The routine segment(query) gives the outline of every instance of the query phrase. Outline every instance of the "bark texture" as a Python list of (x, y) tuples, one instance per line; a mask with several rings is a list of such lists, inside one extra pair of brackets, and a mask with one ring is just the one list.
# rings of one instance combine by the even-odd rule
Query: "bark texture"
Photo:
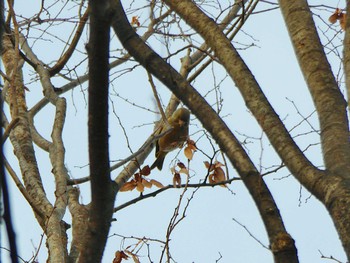
[(318, 35), (307, 1), (303, 0), (292, 1), (280, 0), (281, 9), (298, 61), (306, 82), (308, 86), (318, 114), (321, 132), (322, 151), (326, 168), (335, 174), (348, 178), (350, 177), (350, 152), (349, 129), (346, 108), (347, 104), (343, 96), (340, 91), (326, 56), (321, 42)]
[[(38, 221), (47, 237), (46, 245), (49, 249), (49, 262), (61, 262), (65, 260), (67, 255), (66, 246), (67, 246), (66, 225), (62, 220), (65, 208), (65, 189), (61, 188), (58, 193), (56, 206), (54, 208), (47, 198), (42, 183), (34, 151), (25, 97), (25, 92), (22, 75), (22, 68), (23, 62), (19, 55), (18, 50), (8, 36), (3, 39), (4, 49), (3, 60), (7, 75), (12, 77), (10, 83), (8, 83), (7, 98), (10, 103), (11, 117), (19, 119), (18, 123), (13, 129), (10, 134), (10, 139), (14, 148), (15, 154), (18, 158), (24, 184), (25, 188)], [(66, 105), (63, 98), (63, 105)], [(16, 39), (15, 44), (18, 43)]]
[[(337, 229), (344, 248), (348, 258), (350, 258), (350, 148), (348, 118), (346, 110), (346, 102), (338, 86), (318, 35), (315, 24), (312, 18), (312, 14), (306, 0), (298, 0), (294, 1), (280, 0), (280, 7), (302, 72), (311, 94), (318, 114), (321, 132), (321, 138), (322, 152), (325, 164), (327, 177), (314, 182), (315, 190), (321, 193), (320, 198), (327, 208), (331, 215)], [(348, 50), (349, 46), (345, 45), (345, 64), (347, 88), (349, 89), (348, 75), (349, 73)], [(344, 43), (348, 45), (348, 32)]]
[(89, 58), (89, 79), (88, 126), (89, 155), (90, 165), (90, 170), (91, 190), (92, 200), (89, 209), (89, 216), (88, 227), (84, 240), (83, 250), (80, 251), (79, 262), (86, 263), (90, 262), (93, 263), (101, 261), (109, 230), (112, 217), (115, 195), (113, 187), (113, 183), (110, 178), (109, 165), (108, 138), (108, 98), (109, 76), (109, 52), (110, 30), (110, 23), (112, 16), (109, 1), (103, 1), (93, 0), (89, 2), (90, 14), (90, 39), (87, 47)]

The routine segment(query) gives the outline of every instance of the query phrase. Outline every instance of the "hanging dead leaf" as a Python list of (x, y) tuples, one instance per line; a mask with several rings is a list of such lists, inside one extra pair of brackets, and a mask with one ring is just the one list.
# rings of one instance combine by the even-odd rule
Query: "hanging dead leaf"
[[(216, 168), (214, 174), (215, 178), (215, 182), (217, 183), (224, 182), (226, 179), (225, 173), (223, 169), (220, 167), (218, 168)], [(219, 186), (226, 187), (226, 186), (227, 185), (223, 184)]]
[(159, 188), (163, 188), (164, 186), (159, 182), (156, 180), (152, 179), (151, 178), (150, 183), (153, 183), (151, 184)]
[(329, 22), (333, 24), (337, 21), (339, 17), (339, 13), (340, 9), (336, 8), (335, 12), (330, 16), (328, 20), (329, 20)]
[(197, 149), (195, 145), (195, 142), (192, 140), (188, 139), (187, 142), (187, 147), (185, 147), (184, 152), (184, 153), (188, 160), (192, 160), (193, 158), (194, 153)]
[(208, 161), (204, 161), (204, 164), (207, 170), (208, 168), (209, 172), (213, 171), (215, 169), (214, 165), (209, 163)]
[(123, 259), (126, 259), (127, 261), (128, 257), (123, 251), (117, 251), (115, 254), (115, 258), (113, 259), (113, 263), (121, 263)]
[(181, 187), (181, 178), (180, 174), (176, 172), (173, 177), (173, 184), (175, 188), (177, 188)]
[(194, 151), (198, 150), (197, 149), (196, 145), (194, 141), (190, 139), (188, 139), (187, 142), (188, 147), (192, 150)]
[(120, 189), (119, 191), (122, 192), (128, 191), (132, 191), (136, 186), (136, 183), (133, 181), (132, 181), (125, 183)]
[(141, 182), (142, 182), (143, 185), (147, 188), (151, 188), (152, 187), (152, 183), (151, 183), (145, 179), (143, 178)]
[(144, 177), (143, 174), (148, 175), (149, 171), (150, 173), (149, 166), (146, 166), (141, 169), (140, 173), (136, 173), (134, 174), (134, 178), (130, 181), (126, 183), (121, 187), (119, 191), (123, 192), (127, 191), (131, 191), (135, 189), (135, 187), (138, 192), (143, 192), (145, 188), (151, 188), (153, 185), (159, 188), (163, 188), (164, 186), (159, 182), (153, 179), (149, 180)]
[(346, 16), (345, 12), (344, 14), (341, 8), (336, 8), (335, 12), (328, 18), (329, 22), (333, 24), (337, 21), (339, 20), (339, 23), (343, 31), (344, 29), (345, 31)]
[(214, 174), (209, 174), (208, 181), (209, 179), (209, 184), (214, 184), (215, 182), (215, 178)]
[(140, 174), (144, 176), (148, 176), (150, 174), (151, 170), (149, 166), (150, 165), (147, 165), (145, 166), (141, 169)]
[(144, 190), (144, 186), (140, 180), (139, 182), (137, 182), (136, 190), (139, 192), (143, 192)]
[(140, 23), (138, 17), (137, 16), (133, 16), (131, 21), (131, 25), (135, 27), (140, 27)]
[[(216, 161), (215, 162), (214, 164), (210, 165), (210, 163), (206, 161), (204, 163), (206, 167), (209, 171), (210, 173), (208, 179), (210, 184), (216, 184), (222, 182), (223, 182), (227, 179), (224, 170), (220, 167), (225, 166), (225, 165), (220, 162)], [(223, 184), (219, 186), (226, 187), (226, 184)]]
[(141, 177), (140, 173), (135, 173), (134, 176), (134, 180), (137, 182), (141, 180), (142, 179), (142, 175)]
[[(177, 165), (180, 169), (185, 168), (187, 167), (183, 164), (185, 163), (179, 162), (178, 161)], [(174, 171), (175, 172), (176, 172), (175, 168)]]
[(180, 173), (184, 174), (189, 175), (189, 172), (187, 168), (185, 167), (183, 168), (181, 168), (180, 171), (177, 172)]
[(192, 160), (193, 156), (193, 152), (190, 147), (186, 147), (184, 150), (184, 153), (186, 157), (188, 160)]

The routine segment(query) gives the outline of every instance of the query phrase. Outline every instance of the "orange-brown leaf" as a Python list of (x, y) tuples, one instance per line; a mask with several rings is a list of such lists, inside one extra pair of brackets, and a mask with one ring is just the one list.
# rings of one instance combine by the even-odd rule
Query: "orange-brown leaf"
[(204, 161), (205, 168), (206, 167), (209, 171), (209, 172), (213, 171), (215, 168), (215, 166), (214, 165), (209, 163), (208, 161)]
[(142, 192), (144, 191), (144, 186), (140, 180), (138, 183), (137, 181), (137, 186), (136, 187), (137, 191)]
[(141, 173), (135, 173), (134, 175), (135, 181), (141, 181), (142, 177), (140, 174)]
[[(226, 179), (225, 173), (223, 169), (220, 167), (218, 168), (216, 168), (214, 172), (210, 175), (209, 180), (209, 182), (217, 183), (224, 182)], [(226, 184), (223, 184), (219, 186), (226, 187)]]
[(181, 168), (179, 172), (178, 170), (178, 173), (182, 173), (188, 175), (189, 175), (189, 172), (187, 168), (185, 167), (183, 168)]
[(155, 186), (159, 188), (163, 188), (164, 186), (159, 182), (157, 180), (151, 179), (150, 182), (151, 183)]
[(343, 13), (341, 9), (337, 8), (336, 9), (333, 14), (329, 17), (329, 22), (331, 22), (333, 24), (341, 17)]
[(187, 144), (190, 149), (194, 151), (198, 149), (197, 148), (196, 145), (194, 141), (189, 139), (188, 141), (187, 139)]
[(334, 24), (338, 19), (338, 13), (334, 13), (328, 18), (330, 19), (328, 19), (330, 23)]
[(180, 187), (181, 185), (181, 177), (179, 173), (175, 173), (173, 179), (173, 184), (175, 188)]
[(215, 182), (215, 178), (214, 174), (210, 174), (208, 180), (209, 178), (209, 183), (212, 184), (217, 183)]
[(223, 169), (220, 167), (218, 168), (216, 168), (215, 171), (216, 177), (218, 182), (219, 181), (225, 181), (226, 179), (225, 173)]
[(142, 184), (147, 188), (151, 188), (152, 187), (152, 183), (151, 183), (145, 179), (142, 179)]
[(123, 251), (117, 251), (115, 254), (115, 258), (113, 259), (113, 263), (121, 263), (123, 259), (126, 259), (127, 261), (128, 257)]
[[(185, 163), (179, 162), (178, 161), (177, 165), (180, 169), (185, 168), (187, 167), (183, 164)], [(175, 172), (176, 172), (176, 171), (175, 170)]]
[(136, 186), (135, 182), (133, 181), (132, 181), (125, 183), (120, 189), (119, 191), (122, 192), (128, 191), (132, 191)]
[(133, 16), (131, 21), (131, 25), (134, 25), (138, 27), (140, 26), (140, 23), (137, 16)]
[(193, 152), (189, 146), (188, 146), (184, 149), (184, 153), (186, 157), (188, 160), (192, 160), (193, 156)]
[(151, 170), (149, 166), (150, 165), (147, 165), (145, 166), (141, 169), (140, 174), (144, 176), (148, 176), (150, 174)]

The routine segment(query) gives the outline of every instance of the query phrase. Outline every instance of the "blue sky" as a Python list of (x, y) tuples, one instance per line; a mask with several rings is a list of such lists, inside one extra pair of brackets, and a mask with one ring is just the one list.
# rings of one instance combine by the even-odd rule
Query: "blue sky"
[[(173, 232), (170, 245), (173, 258), (178, 262), (214, 262), (221, 257), (220, 262), (274, 262), (271, 253), (252, 237), (236, 220), (246, 227), (253, 236), (266, 246), (268, 242), (264, 227), (255, 206), (241, 181), (233, 181), (228, 190), (221, 187), (200, 189), (195, 194), (188, 207), (185, 218)], [(295, 58), (280, 11), (274, 10), (252, 16), (234, 41), (237, 48), (254, 43), (252, 47), (239, 51), (287, 128), (293, 129), (292, 133), (301, 149), (305, 149), (312, 144), (305, 153), (315, 165), (322, 166), (318, 136), (310, 131), (310, 125), (304, 122), (298, 126), (304, 116), (312, 115), (309, 120), (314, 128), (318, 128), (317, 117), (313, 112), (313, 104)], [(296, 241), (300, 262), (325, 262), (319, 251), (326, 256), (332, 256), (344, 262), (346, 258), (331, 220), (325, 208), (296, 181), (286, 168), (264, 177), (278, 205), (288, 231)], [(130, 153), (128, 144), (133, 151), (137, 150), (152, 132), (154, 122), (159, 117), (152, 112), (155, 108), (152, 92), (144, 70), (138, 67), (129, 73), (121, 75), (121, 67), (111, 72), (110, 145), (111, 160), (115, 161), (126, 158)], [(219, 64), (209, 67), (192, 85), (204, 94), (208, 93), (207, 100), (214, 104), (217, 93), (211, 91), (219, 83), (220, 96), (224, 99), (221, 115), (225, 117), (225, 121), (241, 141), (257, 167), (266, 172), (279, 165), (280, 161), (268, 141), (247, 109), (237, 89)], [(112, 224), (103, 262), (112, 262), (116, 250), (129, 249), (139, 241), (130, 237), (123, 241), (119, 235), (164, 240), (167, 226), (182, 193), (182, 189), (172, 189), (152, 198), (139, 202), (114, 214), (117, 221)], [(68, 106), (64, 134), (67, 167), (73, 179), (88, 176), (87, 141), (87, 101), (86, 82), (81, 86), (64, 94)], [(33, 213), (12, 182), (10, 188), (20, 256), (28, 261), (40, 244), (42, 231), (33, 217)], [(44, 34), (39, 41), (30, 40), (40, 59), (49, 64), (60, 56), (64, 43), (51, 36)], [(53, 179), (47, 153), (36, 147), (36, 152), (44, 185), (50, 200), (54, 200)], [(54, 107), (49, 105), (35, 119), (39, 132), (49, 139), (54, 115)], [(167, 158), (162, 172), (152, 172), (151, 177), (165, 184), (172, 184), (172, 177), (169, 167), (175, 157), (185, 161), (184, 153), (172, 152)], [(190, 135), (207, 154), (213, 154), (210, 143), (206, 138), (198, 121), (191, 117)], [(38, 81), (33, 81), (34, 75), (26, 68), (25, 80), (30, 90), (27, 94), (29, 108), (36, 104), (43, 95)], [(191, 182), (197, 182), (207, 173), (202, 162), (208, 159), (198, 151), (191, 163)], [(39, 4), (33, 5), (24, 0), (16, 2), (17, 15), (29, 16), (39, 10)], [(327, 31), (327, 25), (319, 19), (327, 20), (330, 14), (327, 8), (313, 9), (321, 17), (315, 18), (320, 30)], [(61, 38), (67, 38), (67, 34), (73, 25), (64, 23), (51, 29)], [(162, 43), (162, 37), (148, 41), (152, 47), (164, 57), (168, 54)], [(155, 262), (159, 261), (161, 246), (159, 242), (150, 242), (150, 253)], [(130, 193), (118, 193), (116, 206), (140, 195), (134, 191)], [(79, 185), (82, 193), (81, 202), (85, 204), (89, 202), (89, 184)], [(166, 103), (170, 95), (166, 87), (155, 81), (163, 102)], [(6, 154), (17, 171), (16, 162), (13, 158), (11, 146), (6, 142)], [(38, 262), (44, 262), (47, 256), (44, 242), (38, 254)], [(178, 69), (183, 52), (169, 59), (172, 65)], [(119, 44), (113, 39), (111, 46), (114, 55), (121, 55)], [(148, 262), (146, 245), (139, 252), (141, 262)], [(67, 80), (57, 77), (52, 80), (56, 88), (66, 84)], [(142, 23), (148, 15), (145, 9), (135, 13)], [(83, 58), (84, 54), (78, 53), (68, 65), (73, 66)], [(79, 75), (87, 71), (86, 61), (75, 69)], [(335, 72), (340, 63), (335, 56), (329, 56)], [(185, 194), (182, 210), (195, 189), (189, 189)], [(174, 49), (187, 44), (180, 41), (173, 41), (170, 47)], [(85, 32), (79, 49), (82, 53), (88, 36)], [(230, 177), (238, 177), (230, 163), (228, 167)], [(144, 164), (151, 164), (155, 158), (153, 152)], [(261, 3), (258, 9), (272, 7)], [(318, 4), (324, 1), (309, 1), (310, 4)], [(123, 68), (129, 68), (135, 64), (127, 63)], [(70, 222), (68, 210), (64, 220)], [(113, 178), (121, 171), (112, 171)], [(34, 29), (31, 33), (38, 35), (40, 31)], [(219, 154), (217, 160), (224, 161)], [(4, 255), (3, 262), (9, 262)], [(123, 130), (127, 131), (127, 141)], [(328, 31), (331, 37), (334, 31)], [(145, 30), (139, 29), (140, 35)], [(341, 29), (335, 25), (336, 31)], [(292, 102), (297, 106), (298, 113)]]

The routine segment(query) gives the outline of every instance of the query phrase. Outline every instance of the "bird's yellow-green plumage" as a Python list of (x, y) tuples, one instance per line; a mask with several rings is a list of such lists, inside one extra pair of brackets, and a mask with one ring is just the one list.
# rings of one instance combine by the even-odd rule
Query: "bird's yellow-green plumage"
[[(168, 133), (156, 141), (156, 147), (156, 155), (155, 153), (156, 158), (155, 162), (151, 165), (151, 169), (154, 169), (156, 166), (160, 171), (163, 165), (164, 159), (167, 153), (176, 149), (177, 148), (181, 148), (188, 137), (188, 129), (190, 117), (190, 111), (184, 108), (179, 108), (173, 113), (171, 117), (168, 118), (168, 122), (173, 129)], [(163, 126), (159, 132), (160, 133), (162, 132)]]

